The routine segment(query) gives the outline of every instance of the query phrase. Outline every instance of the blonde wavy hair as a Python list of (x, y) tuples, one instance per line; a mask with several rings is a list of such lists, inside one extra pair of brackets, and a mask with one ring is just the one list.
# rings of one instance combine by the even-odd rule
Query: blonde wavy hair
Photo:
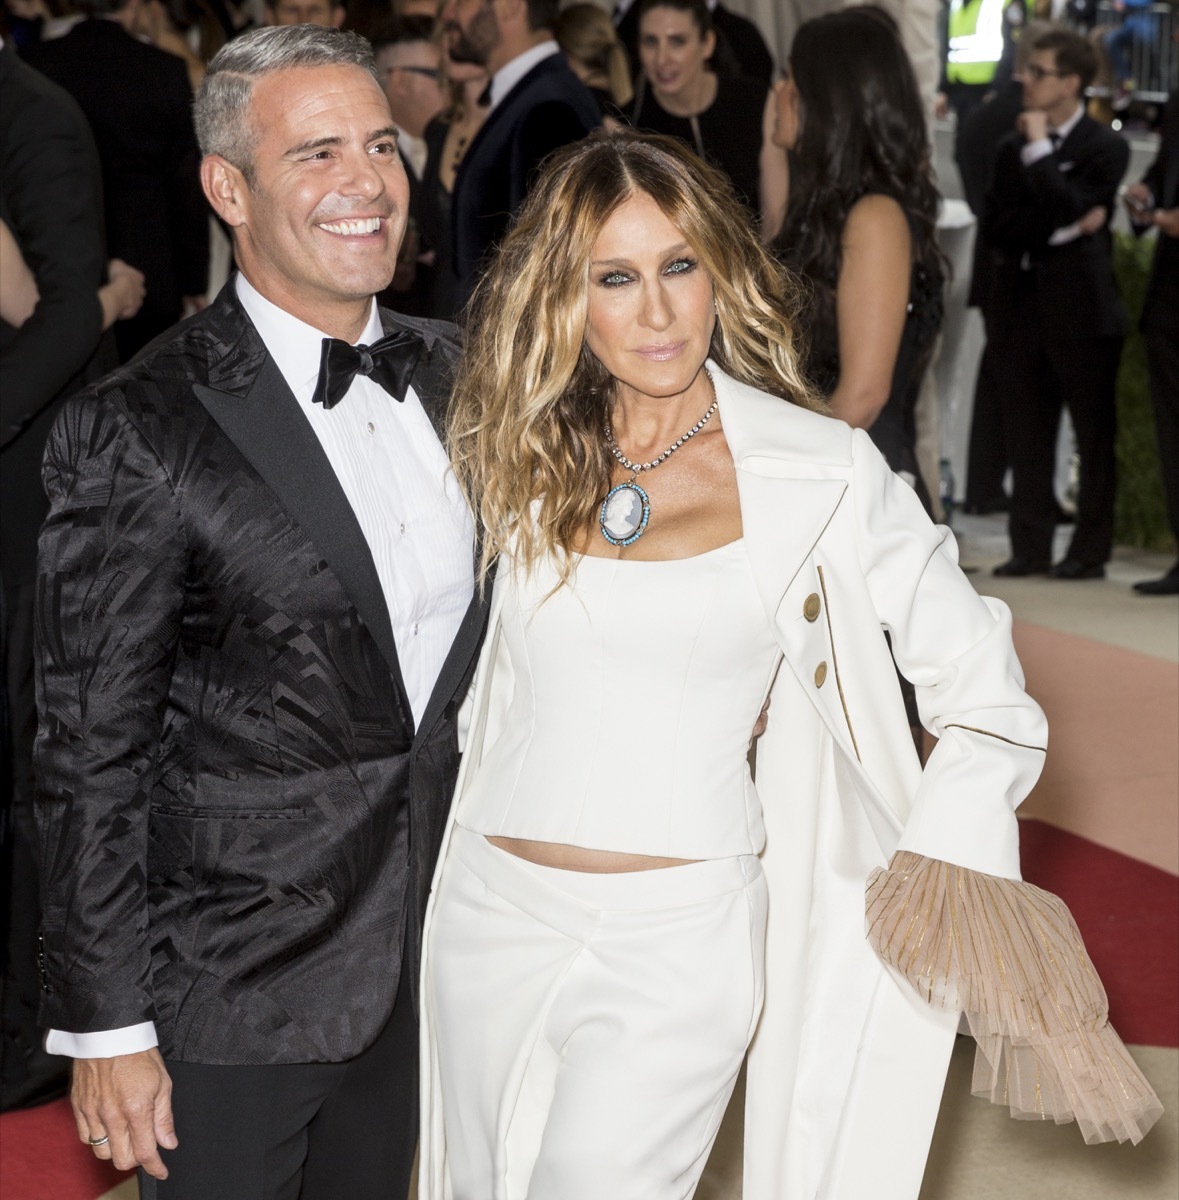
[(827, 411), (800, 374), (796, 327), (801, 285), (757, 240), (748, 216), (725, 177), (673, 138), (625, 132), (597, 133), (554, 153), (526, 200), (467, 308), (467, 339), (453, 395), (447, 442), (456, 475), (477, 518), (482, 540), (481, 583), (497, 555), (506, 548), (527, 571), (543, 556), (554, 555), (562, 580), (568, 582), (574, 555), (610, 484), (612, 462), (604, 441), (604, 422), (612, 407), (613, 379), (585, 344), (590, 260), (598, 235), (614, 211), (636, 193), (648, 195), (682, 234), (712, 281), (717, 317), (709, 353), (735, 379), (813, 410)]

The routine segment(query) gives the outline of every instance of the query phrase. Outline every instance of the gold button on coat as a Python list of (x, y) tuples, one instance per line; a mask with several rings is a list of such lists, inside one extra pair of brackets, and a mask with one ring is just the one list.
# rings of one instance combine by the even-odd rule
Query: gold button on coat
[(816, 593), (812, 593), (805, 599), (803, 607), (803, 614), (807, 621), (812, 622), (818, 618), (821, 610), (820, 596)]
[(819, 664), (815, 670), (814, 679), (816, 687), (822, 687), (826, 679), (828, 669), (825, 661)]

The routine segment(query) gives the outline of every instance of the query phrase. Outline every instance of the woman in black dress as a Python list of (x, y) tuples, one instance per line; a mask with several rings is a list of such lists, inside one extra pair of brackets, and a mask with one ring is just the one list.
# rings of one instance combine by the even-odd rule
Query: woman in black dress
[(719, 168), (731, 181), (739, 198), (756, 217), (767, 241), (777, 228), (784, 205), (786, 181), (785, 156), (770, 140), (772, 106), (761, 85), (746, 78), (716, 74), (709, 63), (717, 45), (712, 16), (705, 0), (640, 0), (638, 52), (642, 69), (628, 118), (636, 129), (676, 137)]
[(924, 111), (913, 71), (892, 20), (877, 7), (859, 6), (830, 13), (802, 24), (796, 35), (785, 79), (777, 85), (776, 143), (790, 151), (790, 199), (778, 246), (787, 263), (810, 282), (813, 292), (806, 371), (839, 418), (867, 430), (891, 466), (913, 485), (929, 508), (929, 495), (916, 461), (915, 409), (918, 391), (932, 354), (942, 320), (945, 261), (935, 239), (939, 197), (932, 174)]

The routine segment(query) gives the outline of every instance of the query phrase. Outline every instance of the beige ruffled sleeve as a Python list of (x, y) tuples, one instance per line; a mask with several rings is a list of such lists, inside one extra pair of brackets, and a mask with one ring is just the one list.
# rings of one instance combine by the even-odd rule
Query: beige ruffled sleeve
[(1141, 1140), (1162, 1113), (1162, 1104), (1108, 1021), (1108, 1001), (1073, 919), (1062, 899), (1029, 884), (992, 876), (903, 851), (895, 854), (888, 868), (874, 871), (867, 884), (868, 939), (881, 958), (909, 981), (930, 1004), (964, 1011), (978, 1046), (972, 1088), (974, 1094), (1008, 1106), (1013, 1117), (1028, 1120), (1077, 1121), (1087, 1143)]

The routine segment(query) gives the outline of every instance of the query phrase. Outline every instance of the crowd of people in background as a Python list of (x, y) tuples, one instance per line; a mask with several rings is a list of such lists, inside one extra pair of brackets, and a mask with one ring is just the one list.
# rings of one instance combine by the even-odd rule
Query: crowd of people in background
[[(917, 398), (936, 351), (949, 268), (937, 240), (939, 204), (925, 104), (894, 21), (873, 6), (854, 6), (803, 23), (777, 75), (771, 50), (753, 22), (713, 0), (622, 0), (611, 14), (599, 4), (536, 0), (136, 0), (8, 0), (0, 62), (0, 389), (5, 656), (4, 769), (11, 793), (13, 912), (33, 905), (28, 805), (33, 716), (30, 636), (36, 536), (46, 508), (40, 484), (41, 453), (59, 401), (136, 353), (179, 320), (207, 305), (218, 230), (202, 193), (191, 103), (212, 53), (254, 25), (306, 23), (351, 28), (371, 40), (409, 183), (409, 219), (396, 273), (380, 300), (402, 314), (462, 321), (465, 306), (549, 154), (600, 129), (657, 132), (677, 139), (723, 172), (758, 238), (807, 284), (806, 372), (832, 414), (867, 432), (932, 513), (937, 496), (917, 457)], [(976, 511), (1010, 510), (1011, 555), (995, 574), (1078, 580), (1102, 577), (1113, 542), (1115, 382), (1128, 320), (1113, 277), (1111, 226), (1129, 155), (1126, 139), (1085, 112), (1103, 45), (1119, 86), (1130, 78), (1129, 46), (1154, 28), (1144, 5), (1128, 0), (1125, 26), (1094, 39), (1042, 21), (1023, 0), (955, 0), (946, 6), (946, 64), (939, 105), (957, 119), (956, 154), (968, 203), (980, 221), (971, 286), (988, 334), (975, 401), (967, 504)], [(1143, 320), (1170, 524), (1179, 537), (1179, 261), (1179, 110), (1170, 101), (1155, 165), (1123, 195), (1135, 232), (1157, 229), (1159, 245)], [(13, 972), (5, 992), (3, 1106), (26, 1103), (58, 1085), (35, 1024), (37, 982)], [(1063, 560), (1052, 563), (1053, 530), (1064, 517), (1052, 485), (1061, 408), (1071, 411), (1081, 461), (1075, 535)], [(10, 931), (9, 963), (30, 959), (28, 921)], [(1149, 595), (1179, 592), (1179, 566), (1138, 588)], [(986, 32), (991, 60), (970, 57)]]

